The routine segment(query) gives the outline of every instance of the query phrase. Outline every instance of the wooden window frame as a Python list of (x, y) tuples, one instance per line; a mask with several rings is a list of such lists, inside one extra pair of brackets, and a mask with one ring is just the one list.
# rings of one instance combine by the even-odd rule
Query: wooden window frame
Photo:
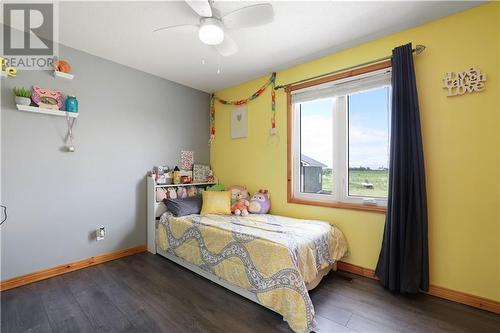
[(316, 206), (334, 208), (346, 209), (382, 213), (386, 213), (386, 207), (340, 202), (324, 202), (309, 200), (298, 198), (293, 195), (292, 182), (292, 162), (293, 158), (292, 154), (293, 130), (293, 117), (292, 92), (298, 90), (326, 83), (376, 71), (391, 67), (392, 63), (390, 59), (386, 61), (336, 74), (298, 84), (287, 86), (285, 90), (287, 94), (287, 201), (291, 203)]

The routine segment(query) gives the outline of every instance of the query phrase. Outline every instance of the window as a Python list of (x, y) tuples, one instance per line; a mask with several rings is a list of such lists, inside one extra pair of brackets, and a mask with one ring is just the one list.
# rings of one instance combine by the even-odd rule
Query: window
[(321, 204), (330, 206), (349, 207), (359, 206), (369, 210), (383, 210), (386, 205), (388, 192), (389, 137), (390, 119), (390, 68), (383, 68), (378, 70), (332, 80), (328, 82), (299, 88), (292, 87), (289, 93), (290, 102), (289, 119), (291, 123), (289, 155), (289, 201), (308, 204)]

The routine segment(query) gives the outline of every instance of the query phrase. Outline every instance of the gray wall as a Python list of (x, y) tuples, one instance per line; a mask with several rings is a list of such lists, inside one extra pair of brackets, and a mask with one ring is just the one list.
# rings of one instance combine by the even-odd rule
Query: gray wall
[[(23, 71), (15, 78), (2, 78), (1, 111), (1, 202), (8, 207), (8, 219), (1, 228), (1, 276), (2, 280), (84, 258), (146, 243), (146, 193), (145, 174), (153, 165), (164, 164), (170, 165), (179, 164), (180, 150), (194, 150), (195, 163), (209, 163), (208, 130), (209, 95), (204, 93), (61, 45), (60, 57), (71, 62), (75, 76), (73, 81), (53, 77), (50, 71)], [(79, 101), (80, 114), (75, 129), (75, 153), (63, 152), (66, 118), (17, 111), (11, 91), (13, 86), (31, 87), (33, 85), (61, 90), (66, 93), (76, 95)], [(97, 243), (91, 235), (100, 224), (107, 228), (106, 239)]]

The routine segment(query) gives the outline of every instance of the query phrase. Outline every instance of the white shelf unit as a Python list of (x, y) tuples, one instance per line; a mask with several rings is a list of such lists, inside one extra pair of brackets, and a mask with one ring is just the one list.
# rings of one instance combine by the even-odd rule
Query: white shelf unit
[(172, 187), (192, 186), (209, 186), (217, 184), (214, 182), (203, 182), (201, 183), (197, 183), (179, 184), (157, 184), (156, 183), (155, 188)]
[(51, 115), (58, 116), (64, 116), (64, 118), (67, 114), (68, 116), (74, 118), (78, 117), (79, 113), (77, 112), (71, 112), (56, 110), (48, 109), (37, 107), (16, 104), (18, 110), (21, 111), (30, 112), (34, 113)]
[(214, 182), (210, 183), (202, 183), (180, 184), (156, 184), (156, 183), (151, 176), (147, 176), (147, 243), (148, 251), (152, 253), (156, 254), (156, 245), (155, 241), (156, 233), (156, 218), (162, 215), (166, 211), (166, 207), (164, 203), (156, 201), (156, 189), (159, 188), (177, 187), (186, 186), (209, 186), (218, 184)]
[(71, 74), (55, 70), (54, 71), (54, 77), (58, 77), (70, 80), (73, 80), (74, 76), (75, 75)]

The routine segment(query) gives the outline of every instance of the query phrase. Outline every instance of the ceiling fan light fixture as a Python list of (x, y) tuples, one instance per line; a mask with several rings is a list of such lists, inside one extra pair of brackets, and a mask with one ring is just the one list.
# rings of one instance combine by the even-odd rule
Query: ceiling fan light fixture
[(201, 22), (199, 30), (199, 38), (204, 44), (211, 45), (217, 45), (223, 42), (224, 38), (224, 32), (222, 24), (219, 20), (212, 18), (203, 18)]

